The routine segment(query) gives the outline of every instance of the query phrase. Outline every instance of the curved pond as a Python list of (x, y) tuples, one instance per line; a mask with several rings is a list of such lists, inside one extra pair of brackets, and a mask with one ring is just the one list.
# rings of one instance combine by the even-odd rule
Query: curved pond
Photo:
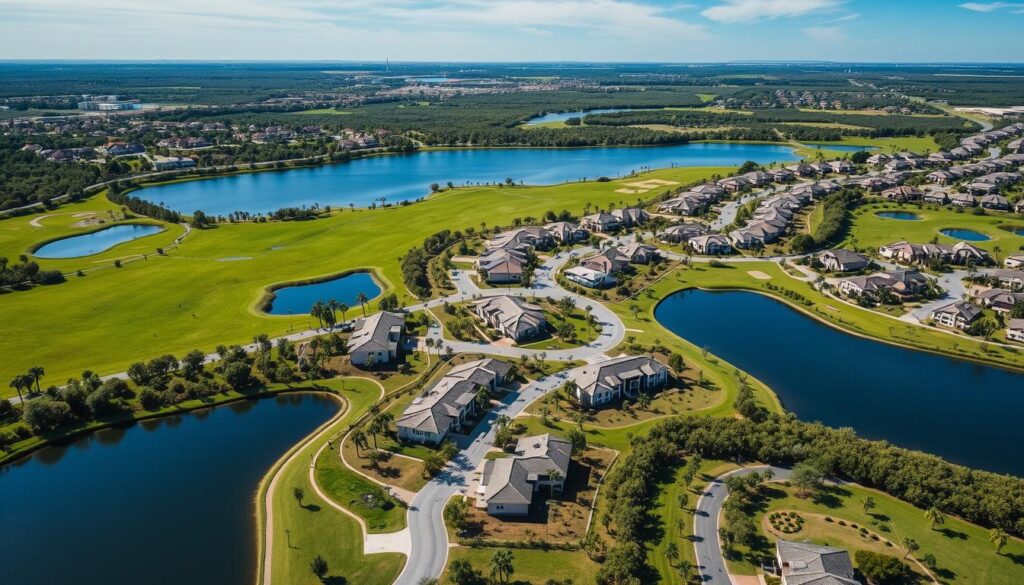
[(1015, 235), (1020, 236), (1024, 236), (1024, 226), (1019, 226), (1007, 225), (1005, 226), (1000, 226), (1000, 228), (1005, 230)]
[(959, 228), (948, 228), (940, 230), (940, 233), (949, 237), (965, 241), (986, 241), (992, 239), (987, 235), (974, 230)]
[(134, 193), (140, 197), (186, 214), (200, 209), (210, 214), (223, 215), (236, 211), (259, 213), (274, 211), (281, 208), (320, 205), (345, 206), (367, 206), (382, 199), (392, 202), (415, 199), (427, 195), (431, 183), (463, 185), (501, 182), (508, 178), (528, 184), (553, 184), (590, 178), (621, 176), (644, 167), (656, 168), (676, 166), (737, 166), (749, 159), (760, 164), (796, 160), (793, 149), (783, 144), (694, 143), (652, 147), (605, 147), (562, 149), (536, 148), (463, 149), (420, 151), (404, 155), (374, 156), (337, 164), (275, 172), (248, 173), (212, 179), (188, 181), (144, 188)]
[(778, 394), (786, 408), (803, 419), (820, 421), (832, 427), (853, 427), (862, 437), (887, 440), (899, 446), (925, 451), (971, 467), (1024, 476), (1024, 460), (1019, 453), (1024, 442), (1024, 427), (1018, 420), (1024, 406), (1024, 374), (898, 347), (844, 333), (815, 320), (774, 299), (752, 292), (712, 292), (693, 290), (673, 294), (659, 304), (654, 315), (667, 329), (699, 346), (707, 346), (710, 351), (764, 382)]
[(620, 112), (635, 111), (656, 108), (606, 108), (602, 109), (596, 109), (580, 110), (564, 112), (555, 112), (546, 114), (529, 119), (525, 124), (528, 125), (535, 125), (553, 122), (563, 122), (571, 118), (581, 118), (587, 115), (595, 115), (616, 113)]
[(900, 220), (917, 220), (921, 219), (919, 215), (913, 212), (901, 211), (878, 211), (875, 215), (882, 218)]
[(163, 228), (155, 225), (133, 224), (123, 224), (109, 227), (90, 233), (59, 239), (45, 244), (33, 252), (35, 257), (50, 259), (61, 259), (81, 257), (97, 254), (123, 243), (161, 232)]
[(313, 284), (283, 287), (274, 291), (275, 296), (267, 313), (275, 315), (289, 315), (308, 314), (316, 301), (326, 302), (332, 299), (353, 308), (359, 305), (357, 298), (360, 293), (366, 294), (367, 299), (374, 299), (382, 290), (369, 272), (356, 272), (341, 277)]
[(4, 583), (27, 585), (62, 583), (105, 585), (143, 581), (153, 585), (205, 584), (216, 585), (251, 585), (255, 579), (256, 557), (252, 498), (259, 481), (276, 459), (336, 412), (337, 402), (321, 396), (293, 395), (237, 403), (200, 412), (91, 434), (60, 447), (47, 447), (22, 462), (0, 468), (0, 561)]

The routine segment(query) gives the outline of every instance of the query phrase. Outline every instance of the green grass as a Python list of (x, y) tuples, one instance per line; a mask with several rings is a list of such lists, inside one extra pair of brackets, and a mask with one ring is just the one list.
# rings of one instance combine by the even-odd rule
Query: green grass
[[(297, 457), (282, 470), (274, 494), (274, 532), (272, 570), (272, 582), (302, 585), (315, 585), (320, 583), (308, 567), (315, 554), (321, 554), (328, 561), (330, 577), (343, 577), (350, 583), (365, 583), (369, 585), (385, 585), (393, 582), (404, 565), (404, 554), (385, 554), (363, 555), (361, 529), (355, 520), (319, 499), (308, 481), (309, 456), (319, 450), (333, 431), (342, 429), (366, 410), (380, 394), (377, 386), (365, 380), (345, 379), (343, 390), (340, 378), (322, 382), (337, 391), (348, 402), (344, 414), (332, 424), (332, 431), (300, 447)], [(318, 461), (318, 484), (335, 500), (340, 494), (326, 486), (322, 474), (325, 469), (325, 461), (337, 459), (335, 451), (326, 451)], [(306, 494), (301, 508), (292, 495), (293, 487), (301, 487)], [(262, 515), (266, 487), (264, 482), (259, 493), (258, 507)], [(264, 529), (260, 530), (261, 548)]]
[[(2, 373), (5, 378), (39, 364), (48, 371), (44, 383), (59, 383), (87, 368), (105, 374), (125, 370), (132, 362), (167, 353), (179, 355), (197, 347), (210, 352), (219, 343), (248, 342), (257, 333), (276, 335), (308, 328), (313, 321), (306, 316), (270, 316), (259, 313), (255, 307), (268, 285), (332, 274), (356, 268), (375, 269), (384, 288), (410, 300), (402, 284), (398, 258), (425, 237), (442, 228), (457, 229), (511, 223), (511, 219), (565, 208), (580, 214), (585, 201), (601, 206), (623, 198), (616, 190), (626, 181), (574, 183), (556, 186), (503, 188), (479, 187), (447, 191), (417, 205), (374, 210), (339, 211), (329, 218), (303, 222), (224, 224), (208, 230), (195, 230), (182, 246), (164, 256), (92, 273), (64, 284), (4, 295), (0, 310), (5, 335), (0, 338), (0, 353), (7, 356)], [(49, 230), (36, 239), (23, 233), (33, 216), (0, 219), (0, 255), (16, 258), (31, 243), (73, 232), (69, 228)], [(719, 168), (656, 170), (645, 177), (691, 182), (729, 169)], [(101, 196), (60, 211), (110, 206)], [(162, 235), (136, 241), (155, 247)], [(252, 260), (229, 262), (217, 261), (227, 257), (248, 257)], [(61, 266), (51, 261), (41, 261), (43, 269)], [(3, 384), (4, 396), (12, 392)]]
[[(926, 243), (937, 237), (941, 244), (955, 244), (958, 240), (942, 234), (940, 230), (947, 228), (958, 228), (974, 230), (989, 236), (989, 240), (969, 243), (992, 253), (999, 247), (1001, 259), (1007, 255), (1017, 253), (1024, 244), (1024, 236), (1019, 236), (1008, 230), (1000, 229), (1001, 224), (1024, 228), (1024, 218), (1006, 213), (987, 212), (983, 215), (975, 215), (969, 211), (958, 213), (950, 209), (929, 205), (925, 206), (914, 204), (877, 203), (861, 206), (853, 214), (854, 221), (842, 245), (877, 250), (878, 246), (904, 240), (914, 243)], [(917, 220), (902, 220), (882, 218), (875, 214), (884, 210), (903, 210), (912, 212), (921, 217)]]
[(349, 115), (354, 112), (348, 111), (340, 111), (333, 108), (315, 108), (317, 109), (312, 109), (293, 112), (292, 115)]
[[(543, 585), (549, 579), (563, 580), (570, 579), (579, 584), (593, 583), (600, 565), (589, 559), (585, 553), (578, 551), (512, 549), (514, 570), (510, 581), (516, 585)], [(485, 576), (489, 574), (489, 563), (492, 556), (500, 548), (482, 547), (477, 548), (465, 547), (456, 547), (449, 549), (448, 563), (455, 559), (464, 559), (469, 561), (475, 569), (482, 572)], [(446, 573), (440, 582), (446, 585), (451, 585)]]
[[(1024, 582), (1024, 541), (1012, 537), (999, 556), (989, 542), (987, 529), (947, 516), (945, 523), (932, 530), (922, 510), (881, 492), (850, 484), (827, 488), (825, 497), (803, 499), (793, 496), (795, 489), (772, 486), (765, 513), (777, 510), (793, 510), (824, 515), (863, 527), (894, 543), (894, 547), (885, 547), (887, 554), (902, 557), (904, 553), (900, 546), (904, 538), (913, 538), (921, 548), (913, 557), (920, 559), (930, 552), (938, 560), (936, 575), (942, 583), (963, 584), (1009, 585)], [(815, 536), (796, 533), (788, 537), (797, 540), (810, 536), (812, 540), (850, 547), (851, 557), (858, 541), (857, 530), (834, 523), (815, 523)], [(878, 506), (866, 515), (860, 502), (870, 494)], [(752, 575), (754, 567), (745, 562), (735, 563), (740, 571)], [(759, 528), (763, 513), (756, 518)]]
[(867, 146), (875, 148), (882, 152), (889, 153), (907, 150), (921, 154), (941, 150), (933, 138), (929, 136), (921, 137), (912, 136), (887, 138), (871, 138), (855, 136), (844, 136), (841, 140), (817, 143), (797, 149), (797, 155), (806, 158), (816, 158), (820, 155), (824, 158), (835, 158), (849, 156), (849, 152), (833, 150), (828, 149), (827, 144)]

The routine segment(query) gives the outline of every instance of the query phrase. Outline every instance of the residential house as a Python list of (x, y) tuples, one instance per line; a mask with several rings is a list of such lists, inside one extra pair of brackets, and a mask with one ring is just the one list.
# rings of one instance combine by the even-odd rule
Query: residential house
[(551, 248), (555, 241), (553, 234), (545, 228), (532, 226), (513, 229), (497, 235), (487, 242), (486, 249), (490, 251), (501, 249), (538, 249), (543, 250)]
[(717, 184), (721, 187), (730, 192), (736, 192), (751, 188), (754, 184), (747, 179), (741, 176), (729, 177), (718, 181)]
[(477, 490), (477, 507), (486, 508), (488, 514), (502, 516), (528, 514), (534, 493), (551, 491), (560, 493), (568, 476), (571, 460), (572, 444), (564, 439), (546, 434), (519, 438), (512, 457), (485, 460)]
[(966, 242), (962, 241), (952, 245), (950, 261), (955, 264), (966, 265), (988, 264), (990, 261), (990, 257), (987, 251)]
[(1024, 290), (1024, 270), (1012, 269), (997, 269), (992, 271), (990, 275), (999, 281), (1001, 286), (1013, 291), (1019, 291)]
[(898, 270), (890, 272), (882, 272), (874, 274), (850, 277), (839, 280), (837, 287), (842, 294), (849, 296), (865, 297), (878, 300), (886, 292), (905, 298), (916, 295), (926, 290), (928, 283), (927, 278), (919, 272), (911, 270)]
[(591, 288), (601, 288), (615, 284), (616, 280), (612, 275), (604, 271), (592, 269), (585, 266), (577, 266), (565, 270), (564, 274), (567, 279), (578, 284)]
[(595, 232), (604, 233), (615, 231), (621, 227), (621, 223), (618, 217), (608, 213), (603, 212), (599, 212), (594, 214), (588, 215), (581, 218), (581, 226), (585, 229)]
[(776, 564), (782, 585), (860, 585), (855, 577), (855, 573), (847, 551), (842, 549), (802, 542), (780, 540), (776, 544)]
[(704, 224), (691, 222), (670, 226), (666, 228), (659, 234), (659, 238), (664, 242), (675, 243), (685, 242), (692, 238), (706, 234), (708, 230)]
[(397, 358), (405, 327), (405, 314), (382, 311), (367, 317), (359, 319), (355, 323), (353, 332), (348, 341), (348, 350), (351, 363), (358, 366), (391, 363)]
[(948, 203), (949, 201), (948, 195), (942, 191), (925, 191), (922, 197), (922, 201), (925, 203), (944, 205)]
[(657, 249), (653, 246), (633, 242), (619, 247), (618, 248), (622, 255), (629, 259), (629, 263), (636, 264), (647, 264), (656, 258)]
[(610, 214), (616, 218), (621, 226), (628, 228), (641, 225), (645, 223), (650, 219), (650, 215), (642, 209), (634, 207), (611, 210)]
[(1010, 319), (1007, 324), (1006, 334), (1006, 338), (1013, 341), (1024, 342), (1024, 319)]
[(727, 237), (720, 234), (707, 234), (705, 235), (697, 236), (687, 239), (688, 243), (695, 253), (705, 255), (722, 255), (731, 253), (732, 248)]
[(997, 193), (999, 190), (999, 186), (994, 183), (976, 181), (967, 184), (965, 188), (973, 195), (987, 195)]
[(976, 202), (973, 196), (967, 193), (954, 193), (949, 198), (952, 205), (960, 207), (971, 207), (975, 206)]
[(473, 303), (473, 310), (481, 319), (491, 327), (499, 331), (505, 336), (518, 342), (523, 340), (540, 336), (546, 331), (547, 323), (544, 313), (540, 306), (529, 303), (521, 297), (502, 295), (482, 299)]
[(923, 193), (919, 190), (913, 187), (904, 185), (885, 190), (881, 194), (881, 196), (891, 201), (903, 202), (916, 201), (922, 199)]
[(982, 316), (982, 309), (975, 305), (962, 300), (937, 309), (932, 312), (931, 317), (935, 322), (945, 326), (964, 330), (968, 329), (972, 324)]
[(1006, 211), (1010, 209), (1009, 203), (1006, 197), (996, 194), (992, 194), (981, 197), (980, 204), (982, 208), (993, 210)]
[(624, 356), (606, 361), (588, 365), (579, 371), (575, 380), (576, 386), (576, 398), (581, 405), (588, 408), (595, 408), (626, 397), (633, 398), (641, 391), (648, 391), (664, 387), (668, 383), (669, 371), (667, 367), (648, 356)]
[(838, 160), (828, 163), (831, 167), (832, 172), (842, 174), (853, 174), (856, 170), (856, 166), (847, 160)]
[(478, 257), (475, 263), (476, 270), (489, 282), (497, 284), (518, 282), (522, 280), (523, 273), (528, 263), (528, 254), (521, 250), (514, 250), (498, 249)]
[(1005, 258), (1003, 263), (1006, 268), (1024, 268), (1024, 255), (1010, 255)]
[(948, 170), (938, 170), (927, 174), (926, 179), (934, 183), (941, 185), (947, 185), (957, 181), (961, 177)]
[(595, 255), (582, 260), (581, 264), (583, 267), (609, 274), (617, 274), (623, 270), (630, 262), (630, 258), (621, 252), (619, 248), (615, 247), (609, 247)]
[(844, 249), (826, 250), (820, 254), (818, 258), (826, 270), (834, 272), (849, 272), (866, 269), (872, 261), (866, 256), (856, 252)]
[(579, 242), (585, 240), (589, 237), (588, 231), (575, 223), (563, 221), (549, 224), (544, 227), (552, 236), (554, 240), (562, 244), (569, 244)]
[(771, 169), (768, 172), (774, 182), (781, 183), (786, 183), (794, 180), (795, 176), (793, 172), (785, 168)]
[(991, 288), (977, 294), (976, 297), (983, 307), (992, 309), (997, 312), (1006, 313), (1010, 312), (1018, 303), (1024, 303), (1024, 292), (1013, 292), (1007, 289), (999, 288)]
[(442, 443), (449, 433), (460, 429), (468, 418), (476, 412), (476, 397), (480, 388), (493, 391), (508, 381), (513, 368), (511, 364), (496, 359), (486, 358), (452, 367), (444, 376), (429, 387), (406, 408), (396, 421), (399, 437), (404, 440), (435, 445)]

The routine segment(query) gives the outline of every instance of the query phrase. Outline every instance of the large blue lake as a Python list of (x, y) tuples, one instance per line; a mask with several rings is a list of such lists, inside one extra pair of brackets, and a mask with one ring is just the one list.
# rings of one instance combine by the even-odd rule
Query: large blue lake
[(61, 239), (45, 244), (32, 253), (35, 257), (50, 259), (60, 259), (80, 257), (97, 254), (107, 250), (119, 244), (157, 233), (163, 230), (161, 226), (137, 224), (124, 224), (110, 227), (90, 233)]
[(677, 166), (737, 166), (748, 160), (763, 164), (796, 159), (791, 147), (782, 145), (764, 144), (694, 143), (659, 147), (619, 147), (563, 149), (527, 148), (463, 149), (424, 151), (409, 154), (370, 157), (339, 164), (275, 172), (264, 172), (154, 186), (137, 191), (135, 195), (183, 213), (202, 210), (209, 214), (223, 215), (236, 211), (255, 213), (270, 212), (281, 208), (320, 205), (345, 206), (367, 206), (384, 198), (392, 203), (427, 196), (431, 183), (463, 185), (501, 182), (508, 178), (528, 184), (555, 184), (567, 181), (621, 176), (644, 167), (657, 168)]
[(241, 402), (205, 411), (90, 434), (63, 446), (45, 448), (22, 462), (0, 467), (0, 582), (12, 585), (48, 585), (58, 583), (113, 585), (144, 583), (151, 585), (252, 585), (257, 564), (253, 497), (259, 481), (278, 457), (337, 412), (337, 402), (308, 394)]
[(678, 335), (708, 350), (766, 383), (799, 418), (838, 427), (853, 427), (862, 437), (887, 440), (899, 446), (925, 451), (964, 465), (1024, 477), (1024, 459), (1019, 452), (1024, 442), (1024, 428), (1018, 416), (1024, 409), (1024, 374), (893, 346), (847, 334), (820, 323), (775, 300), (752, 292), (712, 292), (692, 290), (673, 294), (659, 304), (654, 315), (660, 323)]
[(275, 290), (271, 308), (266, 312), (276, 315), (293, 315), (308, 314), (316, 301), (326, 302), (332, 299), (355, 309), (359, 304), (357, 298), (360, 293), (366, 294), (367, 299), (373, 299), (381, 293), (380, 287), (368, 272), (356, 272), (345, 276), (313, 284), (289, 286)]

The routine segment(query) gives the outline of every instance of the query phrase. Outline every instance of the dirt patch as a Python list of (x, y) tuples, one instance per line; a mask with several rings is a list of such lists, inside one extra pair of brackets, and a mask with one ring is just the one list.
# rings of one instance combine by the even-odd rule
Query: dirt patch
[(351, 438), (343, 442), (343, 457), (347, 463), (361, 472), (383, 483), (414, 492), (422, 488), (427, 480), (423, 463), (415, 459), (393, 454), (380, 448), (377, 452), (381, 458), (375, 465), (369, 456), (372, 450), (372, 437), (370, 449), (358, 449)]
[(648, 179), (648, 180), (630, 183), (625, 184), (628, 186), (643, 189), (651, 189), (663, 186), (672, 186), (680, 184), (675, 181), (656, 179)]
[(483, 509), (469, 506), (469, 530), (463, 537), (503, 541), (528, 541), (543, 540), (549, 542), (570, 543), (577, 542), (586, 532), (590, 506), (593, 501), (599, 483), (614, 459), (617, 452), (608, 449), (590, 448), (578, 456), (573, 457), (563, 493), (552, 496), (546, 488), (535, 493), (529, 516), (517, 518), (500, 518), (491, 516)]
[(77, 228), (83, 228), (90, 227), (98, 225), (105, 223), (103, 219), (93, 217), (81, 220), (71, 225), (70, 227)]
[(747, 274), (758, 280), (771, 280), (771, 276), (761, 271), (747, 271)]
[(622, 188), (614, 190), (615, 192), (625, 194), (638, 194), (645, 193), (649, 190), (645, 189), (639, 189)]

